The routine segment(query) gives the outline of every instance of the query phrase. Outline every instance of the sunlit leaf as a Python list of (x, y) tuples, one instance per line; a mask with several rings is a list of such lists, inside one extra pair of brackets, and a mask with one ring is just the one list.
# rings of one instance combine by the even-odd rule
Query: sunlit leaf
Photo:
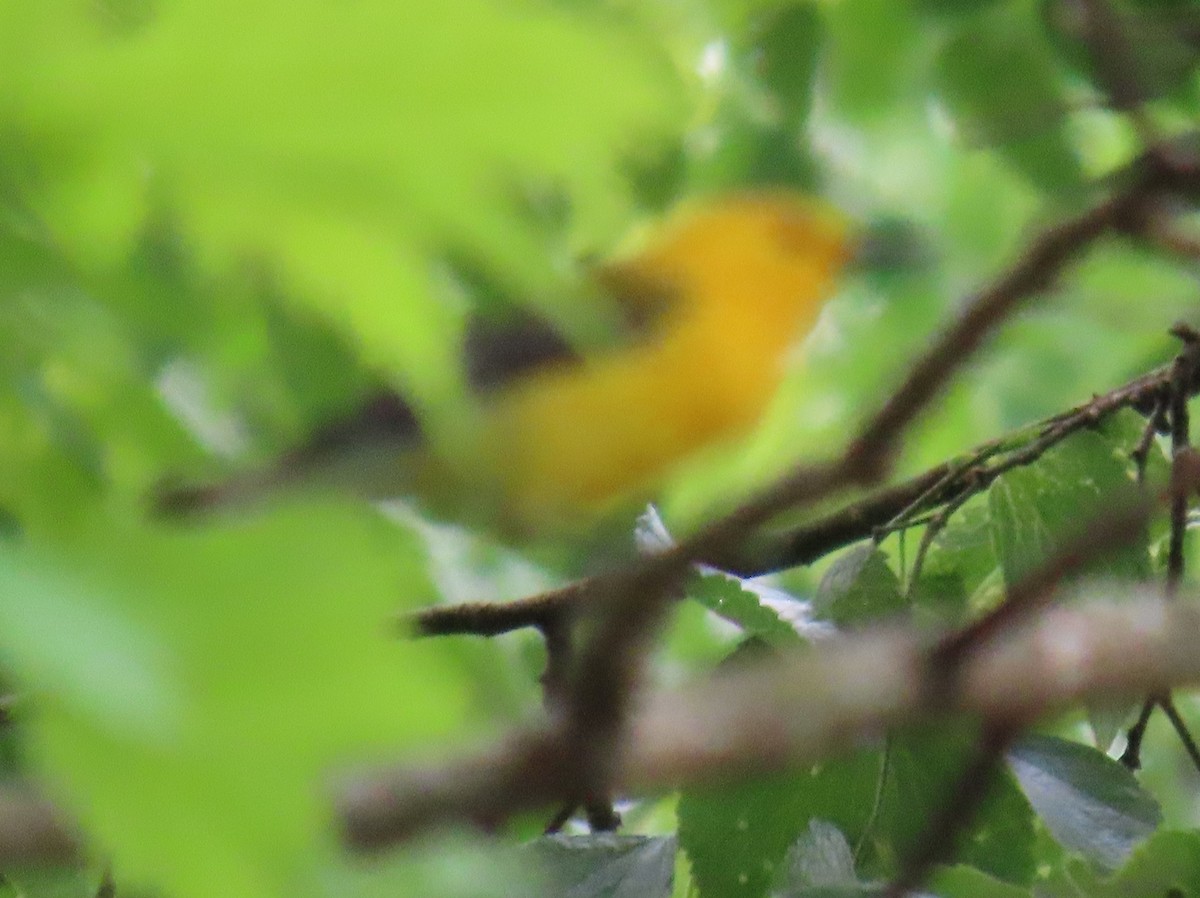
[(461, 686), (446, 656), (387, 640), (383, 623), (402, 596), (412, 600), (422, 584), (409, 546), (386, 523), (362, 511), (309, 505), (278, 510), (273, 515), (171, 532), (116, 526), (97, 531), (82, 558), (60, 572), (42, 552), (8, 550), (0, 571), (0, 642), (6, 661), (41, 701), (33, 732), (39, 766), (66, 804), (112, 852), (115, 865), (132, 881), (156, 883), (185, 898), (219, 891), (230, 896), (283, 895), (304, 851), (324, 837), (328, 812), (321, 787), (335, 767), (418, 744), (454, 726), (462, 709)]
[(887, 563), (887, 556), (872, 543), (867, 542), (853, 547), (844, 552), (825, 573), (813, 601), (814, 611), (818, 618), (828, 621), (840, 627), (860, 626), (870, 621), (884, 619), (902, 610), (905, 606), (898, 579)]
[(347, 6), (262, 0), (254, 3), (177, 3), (163, 5), (138, 26), (112, 34), (99, 15), (69, 3), (13, 3), (0, 12), (0, 48), (9, 61), (0, 77), (0, 119), (45, 153), (38, 180), (29, 186), (36, 205), (75, 257), (92, 266), (119, 260), (154, 204), (172, 207), (198, 255), (216, 271), (259, 260), (278, 272), (290, 294), (354, 336), (366, 358), (379, 367), (401, 373), (421, 398), (445, 393), (451, 381), (454, 314), (432, 300), (427, 271), (429, 255), (451, 245), (480, 253), (532, 291), (562, 284), (556, 265), (518, 212), (521, 182), (559, 183), (580, 199), (581, 227), (593, 236), (610, 235), (623, 205), (614, 177), (613, 157), (672, 118), (670, 70), (633, 34), (584, 17), (515, 3), (463, 0), (442, 4), (357, 3)]

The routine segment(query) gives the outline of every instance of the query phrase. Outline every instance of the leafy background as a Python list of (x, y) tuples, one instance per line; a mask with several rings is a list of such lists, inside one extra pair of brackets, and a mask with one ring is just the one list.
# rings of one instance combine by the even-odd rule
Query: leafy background
[[(82, 870), (5, 870), (5, 895), (92, 895), (109, 864), (120, 894), (212, 895), (854, 895), (893, 874), (965, 758), (969, 731), (894, 734), (881, 790), (881, 747), (773, 779), (642, 800), (626, 809), (623, 835), (524, 841), (539, 825), (527, 820), (498, 842), (459, 832), (378, 860), (347, 860), (329, 820), (329, 776), (354, 762), (434, 756), (486, 736), (535, 707), (539, 648), (532, 640), (409, 642), (385, 638), (391, 615), (437, 601), (518, 597), (550, 584), (575, 561), (568, 545), (530, 561), (481, 532), (449, 527), (412, 511), (306, 499), (181, 531), (146, 522), (145, 495), (171, 472), (246, 465), (270, 457), (378, 381), (401, 386), (447, 443), (469, 413), (453, 349), (467, 309), (489, 299), (441, 276), (444, 259), (469, 253), (518, 298), (571, 329), (581, 257), (602, 252), (679, 199), (757, 185), (795, 186), (827, 197), (857, 219), (907, 235), (891, 265), (844, 281), (763, 425), (739, 445), (689, 465), (660, 498), (668, 528), (683, 533), (799, 458), (827, 457), (967, 294), (1014, 257), (1036, 229), (1080, 208), (1140, 151), (1131, 117), (1105, 104), (1106, 75), (1080, 37), (1075, 3), (1052, 0), (745, 0), (385, 3), (8, 0), (0, 5), (0, 576), (0, 651), (21, 713), (6, 737), (8, 774), (37, 777), (93, 838), (94, 860)], [(1164, 732), (1152, 728), (1141, 785), (1097, 748), (1080, 712), (1022, 743), (951, 866), (940, 868), (928, 890), (942, 896), (1200, 894), (1197, 777)], [(898, 473), (916, 472), (996, 435), (1084, 400), (1170, 358), (1169, 323), (1195, 315), (1195, 269), (1149, 246), (1109, 241), (1010, 326), (915, 428)], [(1131, 413), (1000, 479), (941, 533), (918, 589), (905, 586), (912, 546), (893, 538), (872, 554), (859, 547), (775, 583), (841, 626), (900, 611), (956, 618), (990, 604), (1104, 486), (1130, 477), (1123, 458), (1141, 426)], [(1199, 6), (1189, 0), (1111, 0), (1129, 40), (1125, 65), (1156, 123), (1173, 135), (1196, 125)], [(775, 642), (791, 640), (762, 594), (710, 574), (680, 609), (656, 668), (668, 682), (710, 668), (742, 638), (713, 612)], [(1104, 573), (1138, 579), (1162, 571), (1158, 531)]]

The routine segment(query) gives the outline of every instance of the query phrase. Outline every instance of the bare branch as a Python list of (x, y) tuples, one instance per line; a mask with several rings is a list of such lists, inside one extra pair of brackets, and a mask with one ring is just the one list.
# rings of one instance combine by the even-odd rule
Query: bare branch
[[(1053, 608), (998, 635), (963, 659), (955, 689), (947, 689), (937, 666), (930, 663), (927, 637), (913, 629), (880, 629), (832, 641), (802, 655), (779, 658), (680, 690), (649, 695), (639, 702), (626, 739), (612, 759), (612, 782), (626, 791), (647, 792), (808, 764), (876, 737), (899, 723), (935, 722), (958, 712), (993, 720), (1028, 719), (1087, 699), (1132, 697), (1200, 681), (1200, 656), (1193, 648), (1200, 637), (1200, 607), (1144, 593), (1140, 597)], [(367, 771), (338, 788), (338, 814), (351, 847), (378, 848), (435, 826), (456, 822), (491, 823), (518, 811), (555, 803), (577, 786), (580, 757), (550, 729), (536, 729), (478, 756), (422, 770)]]

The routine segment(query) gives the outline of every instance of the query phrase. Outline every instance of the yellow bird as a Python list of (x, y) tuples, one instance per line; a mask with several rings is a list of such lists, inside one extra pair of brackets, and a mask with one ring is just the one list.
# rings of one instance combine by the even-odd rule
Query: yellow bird
[(310, 441), (271, 466), (210, 485), (164, 490), (158, 498), (161, 511), (179, 514), (248, 501), (283, 486), (321, 483), (347, 485), (374, 498), (410, 495), (444, 508), (449, 495), (458, 511), (499, 522), (508, 532), (544, 529), (547, 523), (585, 520), (618, 501), (644, 497), (676, 463), (701, 449), (744, 433), (757, 422), (783, 377), (786, 351), (811, 328), (851, 250), (846, 220), (818, 200), (781, 191), (725, 197), (678, 210), (640, 252), (602, 265), (594, 274), (624, 314), (627, 336), (610, 347), (575, 349), (550, 328), (527, 320), (501, 327), (479, 323), (468, 330), (464, 351), (469, 381), (480, 396), (480, 421), (468, 431), (477, 444), (449, 459), (433, 457), (422, 441), (419, 420), (399, 396), (385, 393), (313, 435)]

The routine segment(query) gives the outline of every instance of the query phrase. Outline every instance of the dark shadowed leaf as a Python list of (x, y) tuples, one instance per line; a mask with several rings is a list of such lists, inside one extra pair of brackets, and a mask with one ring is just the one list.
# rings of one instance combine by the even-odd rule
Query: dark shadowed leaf
[(905, 607), (898, 578), (887, 563), (887, 556), (872, 543), (866, 542), (844, 551), (825, 573), (813, 601), (814, 613), (819, 619), (828, 621), (839, 627), (857, 626), (896, 614)]
[[(927, 833), (928, 821), (934, 818), (960, 785), (963, 772), (977, 751), (978, 734), (971, 728), (947, 726), (943, 729), (903, 733), (893, 737), (892, 768), (880, 818), (880, 836), (888, 841), (889, 853), (903, 857), (917, 851)], [(955, 841), (953, 858), (1005, 882), (1028, 885), (1033, 879), (1036, 866), (1034, 814), (1013, 777), (998, 764), (979, 809)]]
[[(1091, 516), (1101, 511), (1102, 503), (1127, 494), (1131, 484), (1126, 447), (1097, 432), (1087, 431), (1076, 435), (1045, 454), (1036, 464), (1005, 473), (992, 485), (989, 494), (993, 541), (1007, 584), (1011, 586), (1075, 533)], [(1089, 570), (1123, 579), (1141, 579), (1149, 575), (1149, 559), (1146, 535), (1142, 533), (1128, 545), (1102, 555)]]
[(1079, 162), (1062, 131), (1068, 104), (1054, 66), (1051, 50), (1044, 42), (1031, 12), (1007, 5), (965, 21), (941, 49), (936, 61), (933, 80), (963, 139), (970, 145), (998, 148), (1007, 161), (1041, 187), (1054, 190), (1077, 189), (1083, 178)]
[(695, 881), (703, 895), (755, 898), (764, 895), (779, 874), (788, 851), (815, 818), (829, 822), (852, 839), (860, 833), (870, 808), (878, 771), (878, 754), (862, 753), (815, 766), (806, 772), (762, 778), (746, 783), (684, 791), (678, 806), (680, 844), (687, 853)]
[(751, 59), (755, 72), (780, 106), (779, 113), (783, 121), (795, 126), (801, 124), (806, 118), (813, 99), (813, 80), (817, 70), (818, 55), (823, 45), (824, 23), (816, 4), (793, 4), (758, 17), (751, 30), (752, 40)]

